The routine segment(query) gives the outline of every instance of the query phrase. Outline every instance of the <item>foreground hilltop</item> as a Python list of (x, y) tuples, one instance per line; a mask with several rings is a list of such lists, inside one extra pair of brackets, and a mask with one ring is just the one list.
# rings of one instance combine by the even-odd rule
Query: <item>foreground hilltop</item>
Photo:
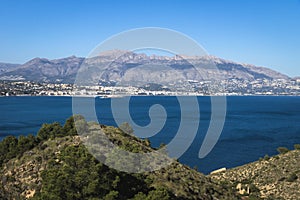
[[(80, 200), (87, 199), (147, 199), (151, 200), (162, 199), (203, 199), (207, 200), (218, 199), (239, 199), (239, 195), (232, 188), (212, 182), (204, 175), (176, 161), (168, 167), (156, 171), (136, 174), (117, 171), (99, 162), (91, 155), (83, 144), (79, 136), (77, 136), (72, 116), (63, 126), (57, 123), (43, 125), (36, 137), (32, 136), (15, 138), (11, 136), (6, 138), (0, 143), (1, 159), (0, 199), (51, 199), (55, 200), (64, 199), (76, 199)], [(102, 125), (102, 129), (112, 142), (122, 148), (132, 152), (149, 151), (153, 151), (148, 140), (140, 140), (118, 128)], [(86, 123), (84, 119), (80, 119), (84, 127), (91, 131), (100, 125), (93, 123)]]
[[(149, 141), (139, 139), (131, 134), (132, 129), (125, 124), (122, 129), (114, 127), (101, 125), (93, 122), (86, 122), (80, 115), (69, 118), (63, 126), (57, 123), (43, 125), (36, 136), (31, 135), (18, 137), (8, 136), (0, 143), (0, 163), (1, 167), (0, 192), (0, 199), (6, 200), (15, 199), (51, 199), (55, 200), (64, 199), (94, 199), (136, 199), (154, 200), (181, 199), (196, 199), (211, 200), (226, 199), (230, 200), (239, 199), (300, 199), (300, 172), (299, 168), (300, 158), (300, 145), (294, 145), (297, 150), (289, 151), (284, 148), (279, 148), (281, 154), (270, 158), (266, 156), (258, 161), (228, 170), (220, 170), (207, 176), (174, 160), (172, 164), (165, 168), (151, 172), (137, 173), (131, 173), (121, 172), (111, 168), (95, 159), (83, 144), (85, 137), (78, 137), (74, 123), (74, 117), (78, 120), (81, 128), (91, 133), (101, 127), (105, 134), (112, 143), (129, 152), (150, 152), (154, 151)], [(92, 133), (90, 139), (97, 143), (96, 139)], [(96, 148), (101, 148), (102, 144)], [(132, 167), (136, 167), (134, 163)]]

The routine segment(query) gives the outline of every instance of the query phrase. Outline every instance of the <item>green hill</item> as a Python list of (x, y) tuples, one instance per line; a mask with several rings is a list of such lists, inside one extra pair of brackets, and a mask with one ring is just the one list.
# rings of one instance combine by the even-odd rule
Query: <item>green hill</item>
[[(151, 200), (162, 199), (160, 200), (169, 199), (241, 199), (232, 186), (216, 183), (197, 171), (190, 168), (175, 161), (167, 167), (153, 172), (137, 173), (127, 173), (118, 171), (107, 166), (94, 158), (83, 144), (81, 138), (77, 136), (73, 116), (62, 126), (58, 123), (48, 124), (44, 124), (38, 133), (36, 137), (30, 135), (26, 137), (22, 136), (16, 138), (12, 136), (6, 137), (0, 144), (0, 162), (1, 166), (0, 199), (41, 199), (45, 200), (50, 199), (56, 200), (63, 199), (77, 200), (92, 199), (142, 199)], [(104, 132), (112, 142), (122, 148), (132, 152), (142, 152), (154, 151), (148, 140), (142, 140), (124, 132), (118, 128), (101, 125)], [(76, 116), (81, 120), (83, 128), (90, 132), (100, 125), (95, 123), (87, 123), (81, 116)]]

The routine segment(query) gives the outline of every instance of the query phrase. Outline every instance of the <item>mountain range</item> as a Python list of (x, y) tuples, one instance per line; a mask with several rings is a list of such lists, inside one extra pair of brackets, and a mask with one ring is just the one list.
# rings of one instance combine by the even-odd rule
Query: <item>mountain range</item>
[(177, 55), (173, 57), (141, 54), (135, 53), (130, 51), (112, 50), (100, 54), (91, 58), (86, 58), (73, 56), (64, 58), (50, 60), (45, 58), (35, 58), (23, 64), (16, 64), (0, 63), (0, 80), (22, 80), (39, 82), (60, 83), (74, 83), (77, 73), (80, 68), (86, 70), (84, 77), (89, 76), (89, 80), (137, 82), (141, 81), (146, 82), (164, 82), (169, 83), (184, 80), (194, 80), (198, 81), (207, 80), (224, 80), (233, 78), (252, 81), (260, 78), (267, 79), (290, 79), (288, 76), (268, 68), (248, 64), (244, 64), (226, 60), (212, 56), (181, 56)]

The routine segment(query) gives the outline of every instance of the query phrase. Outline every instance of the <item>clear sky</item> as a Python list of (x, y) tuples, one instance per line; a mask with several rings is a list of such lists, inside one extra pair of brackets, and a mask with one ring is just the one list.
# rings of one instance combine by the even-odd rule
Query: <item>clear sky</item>
[(0, 0), (0, 62), (23, 63), (35, 57), (58, 58), (74, 55), (79, 56), (85, 56), (98, 44), (110, 36), (129, 29), (144, 27), (160, 27), (173, 29), (192, 37), (206, 49), (208, 53), (219, 57), (235, 61), (269, 67), (292, 76), (300, 76), (300, 0), (294, 0), (157, 0), (53, 0)]

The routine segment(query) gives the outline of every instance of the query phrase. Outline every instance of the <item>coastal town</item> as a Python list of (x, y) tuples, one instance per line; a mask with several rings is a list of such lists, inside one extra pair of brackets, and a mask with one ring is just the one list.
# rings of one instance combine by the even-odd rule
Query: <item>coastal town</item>
[(183, 83), (178, 86), (163, 85), (151, 83), (141, 86), (124, 86), (113, 84), (105, 84), (100, 82), (99, 84), (91, 86), (79, 86), (74, 84), (58, 83), (40, 83), (28, 81), (0, 81), (0, 96), (92, 96), (109, 97), (126, 96), (131, 95), (135, 96), (139, 95), (146, 96), (160, 95), (173, 96), (181, 95), (186, 96), (207, 96), (214, 95), (218, 96), (245, 95), (285, 95), (300, 96), (300, 78), (288, 79), (276, 79), (272, 80), (268, 79), (257, 79), (252, 81), (232, 78), (232, 79), (218, 81), (212, 80), (201, 81), (189, 80), (185, 83)]

